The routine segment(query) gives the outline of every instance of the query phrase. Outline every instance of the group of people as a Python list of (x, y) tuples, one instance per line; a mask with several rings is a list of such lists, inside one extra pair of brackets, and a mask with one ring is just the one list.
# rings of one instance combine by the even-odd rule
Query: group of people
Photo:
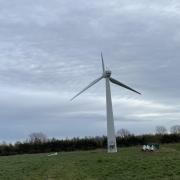
[(151, 151), (151, 152), (155, 150), (154, 145), (143, 145), (142, 150), (143, 151)]

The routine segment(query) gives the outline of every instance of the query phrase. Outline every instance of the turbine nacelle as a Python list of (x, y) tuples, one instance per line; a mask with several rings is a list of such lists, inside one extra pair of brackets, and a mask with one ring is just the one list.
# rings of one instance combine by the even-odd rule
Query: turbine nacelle
[(111, 71), (109, 70), (105, 70), (103, 74), (103, 77), (106, 78), (110, 78), (111, 76)]

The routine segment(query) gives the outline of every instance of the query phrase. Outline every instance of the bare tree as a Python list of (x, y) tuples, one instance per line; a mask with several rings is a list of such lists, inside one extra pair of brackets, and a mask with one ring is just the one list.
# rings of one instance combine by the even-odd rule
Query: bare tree
[(130, 130), (125, 129), (121, 128), (123, 129), (119, 129), (117, 132), (117, 136), (119, 137), (123, 137), (122, 138), (130, 136), (132, 134), (128, 131)]
[(46, 142), (48, 140), (46, 135), (40, 132), (34, 132), (36, 133), (31, 133), (29, 136), (29, 141), (33, 143), (40, 142)]
[(157, 126), (156, 129), (156, 134), (158, 134), (162, 135), (167, 134), (167, 129), (163, 126)]
[(170, 132), (173, 134), (180, 134), (180, 125), (175, 125), (170, 128)]

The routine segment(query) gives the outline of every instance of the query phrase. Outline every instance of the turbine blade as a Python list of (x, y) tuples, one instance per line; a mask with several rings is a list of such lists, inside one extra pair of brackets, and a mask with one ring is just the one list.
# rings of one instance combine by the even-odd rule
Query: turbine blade
[(70, 100), (72, 101), (74, 99), (86, 90), (95, 84), (103, 78), (103, 76), (101, 76), (101, 77), (97, 79), (92, 82), (85, 88), (77, 94), (72, 98)]
[(102, 53), (101, 51), (101, 56), (102, 64), (103, 74), (105, 71), (104, 62)]
[(117, 79), (110, 78), (110, 81), (113, 83), (125, 88), (132, 91), (141, 95), (141, 93), (137, 91), (122, 83), (116, 80)]

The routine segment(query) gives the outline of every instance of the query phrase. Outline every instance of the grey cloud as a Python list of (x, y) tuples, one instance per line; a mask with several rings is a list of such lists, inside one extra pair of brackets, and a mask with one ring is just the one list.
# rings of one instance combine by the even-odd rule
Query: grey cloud
[[(1, 0), (0, 5), (0, 108), (1, 139), (22, 139), (28, 133), (40, 130), (46, 132), (48, 136), (64, 137), (71, 136), (100, 135), (106, 133), (105, 110), (105, 93), (104, 82), (100, 82), (86, 92), (74, 102), (69, 102), (69, 99), (101, 74), (100, 51), (103, 51), (105, 63), (113, 72), (112, 76), (142, 92), (144, 96), (140, 97), (119, 87), (112, 85), (112, 91), (116, 128), (126, 127), (137, 133), (152, 132), (155, 125), (161, 124), (168, 127), (179, 122), (179, 74), (179, 51), (180, 3), (176, 1), (120, 1), (116, 0), (110, 1), (87, 1), (78, 0), (75, 4), (73, 0), (48, 2), (42, 0), (32, 1), (28, 0), (6, 1)], [(83, 126), (88, 122), (92, 122), (92, 126), (86, 131)], [(13, 131), (14, 137), (8, 135)], [(28, 130), (23, 129), (28, 126)], [(136, 127), (135, 131), (132, 126)]]

